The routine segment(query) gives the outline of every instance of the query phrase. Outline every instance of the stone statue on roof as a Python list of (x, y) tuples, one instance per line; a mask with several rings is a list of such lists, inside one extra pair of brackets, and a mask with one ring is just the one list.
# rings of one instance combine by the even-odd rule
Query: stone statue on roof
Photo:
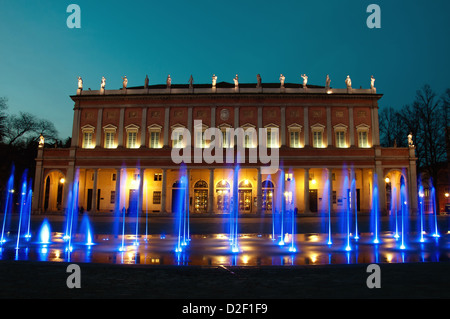
[(147, 88), (148, 88), (149, 84), (149, 80), (148, 75), (146, 75), (144, 87)]
[(81, 77), (79, 75), (78, 78), (78, 89), (81, 90), (83, 89), (83, 81)]
[(43, 148), (45, 143), (45, 139), (42, 133), (41, 133), (39, 137), (39, 148)]
[(123, 89), (126, 89), (127, 87), (128, 81), (127, 76), (123, 76), (125, 77), (122, 77), (123, 81)]
[(189, 88), (193, 88), (193, 84), (194, 82), (193, 77), (194, 76), (190, 75), (189, 84)]
[(375, 83), (375, 79), (373, 75), (371, 77), (371, 89), (374, 89), (375, 88), (374, 83)]
[(408, 136), (408, 143), (409, 147), (414, 147), (413, 138), (413, 137), (412, 133), (409, 133)]
[(279, 77), (281, 87), (284, 87), (285, 80), (285, 76), (282, 75), (284, 74), (280, 74), (280, 79)]
[(170, 76), (169, 74), (166, 81), (167, 87), (168, 88), (172, 87), (171, 86), (171, 81), (172, 81)]
[(262, 79), (261, 78), (260, 74), (257, 74), (257, 88), (260, 88), (261, 86)]
[(212, 80), (212, 87), (214, 87), (215, 89), (217, 81), (217, 76), (214, 74), (213, 73)]
[(305, 75), (307, 74), (304, 74), (300, 76), (303, 78), (303, 88), (306, 88), (307, 86), (308, 78), (309, 77)]
[(347, 88), (351, 88), (352, 87), (352, 83), (351, 79), (349, 75), (347, 75), (347, 77), (345, 81)]
[(330, 88), (331, 80), (328, 74), (326, 77), (326, 88), (329, 89)]
[(235, 86), (236, 87), (240, 86), (239, 85), (238, 77), (237, 73), (234, 79), (233, 78)]
[(106, 84), (106, 80), (104, 76), (103, 75), (101, 82), (101, 89), (103, 89), (104, 91)]

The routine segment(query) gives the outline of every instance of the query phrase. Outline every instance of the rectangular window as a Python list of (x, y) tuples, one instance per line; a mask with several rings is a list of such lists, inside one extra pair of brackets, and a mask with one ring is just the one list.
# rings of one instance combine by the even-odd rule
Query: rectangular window
[(113, 132), (105, 132), (105, 148), (114, 148), (115, 133)]
[(150, 148), (159, 148), (160, 134), (161, 133), (157, 131), (153, 131), (151, 132), (150, 133)]
[(173, 148), (182, 148), (183, 146), (183, 136), (181, 132), (179, 131), (174, 131), (173, 134)]
[(345, 136), (345, 132), (343, 131), (337, 131), (336, 134), (336, 147), (340, 148), (344, 148), (346, 147)]
[(153, 194), (153, 204), (161, 204), (161, 191), (154, 191)]
[(198, 148), (204, 148), (206, 144), (204, 139), (203, 136), (203, 132), (201, 131), (197, 131), (196, 134), (195, 147)]
[(322, 132), (320, 131), (314, 131), (313, 134), (313, 147), (318, 148), (322, 148), (323, 144)]
[(92, 148), (93, 146), (93, 133), (91, 132), (85, 132), (83, 135), (83, 148)]
[(290, 147), (293, 148), (300, 148), (300, 135), (299, 131), (291, 131), (290, 134)]
[(110, 200), (110, 204), (114, 204), (115, 203), (116, 193), (115, 191), (111, 191)]
[(161, 181), (162, 179), (162, 174), (160, 173), (155, 173), (154, 176), (154, 181)]
[(137, 132), (128, 132), (128, 148), (137, 148)]
[(362, 148), (368, 148), (368, 136), (367, 131), (359, 131), (359, 147)]

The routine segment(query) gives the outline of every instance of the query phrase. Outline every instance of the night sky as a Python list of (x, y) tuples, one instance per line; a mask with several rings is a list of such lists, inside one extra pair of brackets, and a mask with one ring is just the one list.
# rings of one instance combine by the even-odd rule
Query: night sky
[[(69, 96), (76, 93), (78, 75), (83, 77), (85, 89), (99, 90), (102, 75), (107, 78), (106, 89), (120, 89), (124, 74), (129, 78), (129, 87), (143, 85), (147, 73), (151, 84), (163, 84), (170, 73), (173, 84), (187, 84), (192, 73), (195, 83), (210, 83), (213, 73), (218, 76), (218, 81), (231, 82), (236, 73), (241, 83), (256, 82), (256, 74), (261, 74), (263, 82), (279, 82), (280, 72), (285, 75), (287, 83), (302, 83), (301, 73), (309, 76), (309, 84), (324, 85), (326, 75), (330, 74), (332, 87), (344, 89), (346, 76), (351, 75), (354, 88), (370, 87), (370, 76), (375, 75), (377, 92), (384, 94), (379, 106), (400, 107), (413, 101), (416, 90), (428, 83), (440, 95), (449, 87), (450, 55), (450, 0), (411, 1), (382, 0), (262, 1), (153, 1), (81, 0), (59, 1), (0, 0), (0, 97), (8, 97), (10, 113), (30, 112), (54, 122), (62, 139), (71, 135), (73, 103)], [(372, 2), (381, 7), (381, 29), (369, 29), (365, 23), (369, 14), (365, 11)], [(65, 22), (70, 14), (65, 11), (71, 2), (81, 7), (81, 29), (70, 29)]]

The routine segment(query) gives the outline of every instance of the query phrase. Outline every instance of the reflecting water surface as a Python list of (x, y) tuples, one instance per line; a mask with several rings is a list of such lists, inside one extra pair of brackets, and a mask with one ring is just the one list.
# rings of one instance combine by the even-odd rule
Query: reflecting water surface
[[(233, 252), (230, 246), (230, 241), (227, 234), (199, 235), (191, 235), (190, 240), (181, 252), (174, 252), (178, 241), (177, 236), (167, 235), (153, 235), (143, 236), (127, 235), (123, 236), (101, 235), (93, 235), (87, 244), (85, 235), (75, 235), (70, 245), (64, 240), (63, 233), (52, 232), (49, 241), (41, 242), (37, 235), (27, 240), (22, 240), (20, 248), (16, 249), (14, 235), (7, 236), (5, 243), (0, 247), (0, 260), (17, 260), (63, 262), (162, 265), (228, 266), (232, 265), (243, 266), (272, 266), (341, 264), (380, 263), (437, 262), (450, 260), (449, 234), (436, 238), (430, 235), (425, 237), (423, 244), (419, 239), (407, 241), (404, 250), (400, 248), (402, 243), (391, 233), (381, 233), (379, 245), (372, 242), (372, 234), (360, 234), (358, 241), (352, 238), (350, 248), (347, 252), (347, 237), (335, 235), (332, 246), (327, 244), (328, 234), (300, 234), (293, 236), (297, 250), (294, 254), (288, 250), (293, 237), (288, 235), (284, 238), (285, 246), (277, 245), (278, 240), (267, 234), (239, 234), (239, 252)], [(121, 252), (122, 243), (124, 248)]]

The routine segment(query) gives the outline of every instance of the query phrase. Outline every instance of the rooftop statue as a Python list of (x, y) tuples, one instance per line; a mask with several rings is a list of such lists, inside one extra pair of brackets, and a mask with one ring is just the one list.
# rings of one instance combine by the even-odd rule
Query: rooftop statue
[(280, 74), (280, 79), (279, 77), (280, 81), (281, 87), (284, 87), (285, 80), (285, 76), (282, 75), (284, 74)]
[(171, 86), (171, 80), (172, 82), (170, 75), (168, 75), (166, 82), (168, 88), (172, 87)]
[(217, 81), (217, 76), (214, 74), (213, 73), (212, 80), (212, 87), (214, 87), (215, 89)]
[(149, 80), (148, 75), (146, 75), (144, 87), (147, 88), (148, 88), (149, 84)]
[(303, 78), (303, 87), (306, 88), (307, 86), (308, 78), (309, 77), (305, 75), (307, 74), (304, 74), (300, 76)]
[(122, 77), (123, 81), (123, 89), (126, 89), (127, 87), (128, 81), (127, 76), (123, 76), (125, 77)]
[(375, 79), (373, 75), (371, 77), (371, 89), (374, 89), (375, 88), (374, 83), (375, 83)]
[(326, 88), (329, 89), (330, 87), (331, 81), (329, 75), (327, 75), (326, 78)]
[(345, 82), (347, 86), (347, 88), (351, 88), (352, 86), (352, 84), (350, 76), (348, 75), (345, 81)]
[(101, 89), (103, 89), (104, 91), (106, 84), (106, 80), (104, 76), (103, 75), (101, 82)]
[(261, 86), (261, 82), (262, 80), (260, 74), (257, 74), (257, 88), (260, 88)]
[(409, 147), (414, 147), (413, 138), (413, 137), (412, 133), (409, 133), (408, 136), (408, 143)]
[(193, 77), (191, 74), (189, 81), (189, 88), (193, 88), (193, 84), (194, 82)]
[(238, 75), (236, 74), (235, 78), (233, 79), (234, 81), (235, 87), (238, 87), (239, 83), (238, 79)]
[(83, 89), (83, 81), (81, 77), (79, 75), (78, 78), (78, 89), (81, 90)]

